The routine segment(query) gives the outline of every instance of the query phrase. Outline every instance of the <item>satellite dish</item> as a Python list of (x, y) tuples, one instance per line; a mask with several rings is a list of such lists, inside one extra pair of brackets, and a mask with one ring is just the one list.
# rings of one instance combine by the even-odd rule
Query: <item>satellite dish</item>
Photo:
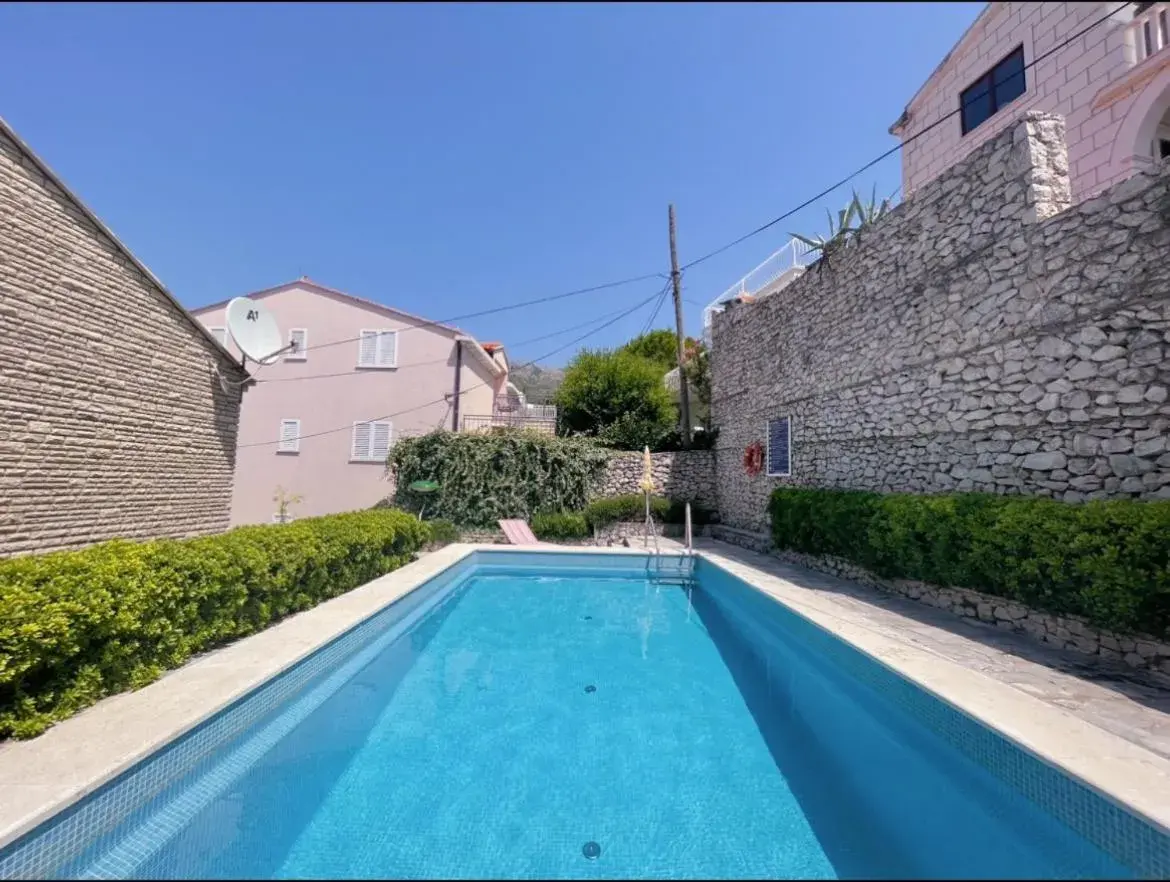
[(276, 360), (286, 348), (278, 325), (272, 313), (261, 303), (252, 301), (245, 297), (236, 297), (229, 302), (226, 312), (226, 321), (231, 337), (239, 347), (245, 357), (261, 364), (269, 364)]

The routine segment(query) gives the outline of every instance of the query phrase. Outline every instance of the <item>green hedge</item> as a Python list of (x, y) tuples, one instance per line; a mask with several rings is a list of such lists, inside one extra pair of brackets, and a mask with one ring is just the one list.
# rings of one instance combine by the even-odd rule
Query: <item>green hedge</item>
[(432, 545), (445, 545), (458, 542), (461, 534), (457, 526), (449, 521), (441, 519), (423, 521), (429, 535), (428, 542)]
[(934, 495), (883, 494), (849, 491), (783, 488), (773, 492), (770, 502), (773, 541), (778, 548), (843, 557), (884, 577), (913, 579), (946, 586), (964, 587), (1015, 600), (1041, 610), (1080, 615), (1102, 628), (1163, 636), (1170, 633), (1170, 502), (1117, 500), (1072, 505), (1050, 499), (969, 493)]
[[(494, 526), (500, 518), (529, 518), (536, 513), (580, 510), (585, 504), (588, 491), (604, 470), (609, 454), (588, 440), (556, 437), (525, 430), (501, 430), (488, 433), (458, 433), (442, 430), (423, 436), (399, 440), (393, 447), (388, 464), (396, 483), (396, 504), (415, 512), (425, 503), (427, 515), (469, 526)], [(425, 496), (409, 491), (410, 483), (420, 480), (438, 481), (439, 491)]]
[(214, 537), (142, 542), (115, 540), (75, 551), (0, 560), (0, 736), (30, 737), (107, 695), (143, 686), (198, 653), (260, 630), (287, 615), (304, 610), (407, 563), (429, 536), (427, 527), (408, 514), (388, 509), (299, 520), (290, 524), (242, 527)]
[[(584, 514), (591, 528), (600, 528), (616, 522), (643, 521), (645, 516), (645, 505), (643, 494), (628, 494), (595, 500), (585, 507)], [(655, 521), (660, 523), (681, 524), (685, 522), (685, 501), (657, 496), (651, 496), (651, 514)], [(713, 509), (700, 502), (691, 502), (692, 526), (700, 526), (713, 522), (715, 515)]]
[(531, 527), (533, 532), (539, 539), (550, 541), (588, 538), (591, 534), (591, 528), (584, 514), (579, 512), (568, 512), (566, 513), (545, 513), (534, 515), (531, 520)]
[[(643, 494), (629, 494), (598, 499), (588, 504), (584, 510), (584, 515), (592, 529), (604, 527), (610, 524), (625, 521), (643, 521), (645, 517), (645, 502)], [(651, 515), (656, 521), (663, 522), (671, 508), (671, 501), (663, 497), (653, 496), (651, 500)]]

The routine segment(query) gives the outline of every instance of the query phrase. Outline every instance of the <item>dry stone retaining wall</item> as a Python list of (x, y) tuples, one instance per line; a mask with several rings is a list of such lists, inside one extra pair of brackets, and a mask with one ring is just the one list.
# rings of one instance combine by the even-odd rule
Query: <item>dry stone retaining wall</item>
[(781, 560), (852, 580), (865, 585), (901, 595), (927, 605), (949, 611), (958, 616), (976, 619), (1010, 631), (1025, 633), (1038, 640), (1057, 647), (1113, 661), (1123, 661), (1131, 667), (1151, 671), (1170, 676), (1170, 645), (1148, 636), (1119, 634), (1099, 629), (1076, 616), (1060, 616), (1038, 611), (1013, 601), (969, 589), (942, 587), (919, 581), (881, 578), (850, 562), (829, 556), (815, 556), (792, 551), (773, 550), (771, 554)]
[[(651, 453), (653, 475), (657, 494), (675, 499), (704, 502), (713, 507), (716, 503), (714, 462), (714, 452), (710, 450), (686, 450), (686, 451)], [(643, 454), (634, 452), (616, 452), (611, 455), (605, 471), (594, 492), (594, 498), (641, 493), (640, 484), (643, 473)]]
[[(1070, 209), (1067, 154), (1061, 117), (1030, 113), (904, 202), (828, 266), (816, 265), (779, 293), (753, 303), (736, 303), (714, 318), (712, 355), (713, 409), (720, 432), (716, 461), (718, 507), (724, 523), (747, 530), (767, 529), (767, 495), (780, 484), (917, 492), (964, 490), (1049, 496), (1072, 502), (1105, 497), (1170, 498), (1170, 361), (1170, 170), (1158, 166)], [(742, 451), (751, 442), (764, 439), (767, 419), (792, 417), (792, 477), (747, 477), (742, 468)]]

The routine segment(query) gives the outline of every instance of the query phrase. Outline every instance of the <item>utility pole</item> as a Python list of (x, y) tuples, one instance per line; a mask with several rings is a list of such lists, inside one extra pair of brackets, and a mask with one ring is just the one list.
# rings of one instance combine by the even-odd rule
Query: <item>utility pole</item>
[(681, 289), (681, 278), (678, 263), (676, 244), (676, 227), (674, 206), (671, 202), (668, 207), (670, 252), (672, 272), (671, 276), (677, 335), (677, 362), (679, 371), (681, 432), (684, 449), (690, 449), (692, 441), (688, 385), (684, 369), (684, 334)]

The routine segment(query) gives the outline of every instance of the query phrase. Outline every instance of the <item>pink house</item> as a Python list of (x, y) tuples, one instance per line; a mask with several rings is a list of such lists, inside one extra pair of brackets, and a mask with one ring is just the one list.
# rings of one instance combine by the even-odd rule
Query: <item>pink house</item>
[[(285, 509), (292, 518), (368, 508), (392, 492), (383, 468), (394, 440), (442, 428), (459, 429), (470, 420), (499, 412), (499, 400), (515, 394), (508, 382), (508, 364), (501, 344), (488, 344), (492, 352), (455, 327), (427, 320), (302, 279), (248, 295), (269, 307), (286, 338), (297, 341), (298, 349), (267, 366), (248, 365), (256, 382), (243, 397), (231, 508), (231, 525), (266, 523), (279, 519), (278, 487), (289, 497), (301, 497)], [(239, 351), (225, 326), (226, 300), (191, 311), (234, 355)]]
[[(1170, 154), (1170, 3), (1070, 2), (990, 2), (915, 95), (889, 131), (903, 141), (903, 193), (908, 195), (1031, 110), (1057, 113), (1065, 117), (1073, 198), (1077, 202), (1129, 176), (1134, 170)], [(1072, 38), (1068, 46), (1047, 56), (1052, 49)]]

